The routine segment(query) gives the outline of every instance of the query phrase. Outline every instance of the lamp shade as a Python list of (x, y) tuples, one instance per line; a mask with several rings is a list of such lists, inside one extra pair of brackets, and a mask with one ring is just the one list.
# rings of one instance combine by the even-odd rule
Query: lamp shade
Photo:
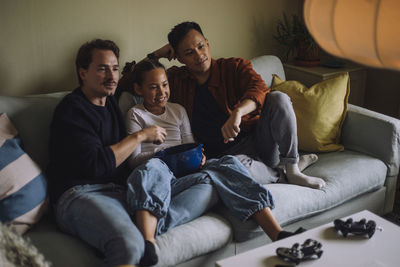
[(325, 51), (338, 57), (345, 58), (366, 65), (376, 67), (400, 70), (400, 0), (305, 0), (304, 5), (304, 17), (307, 28), (317, 42)]

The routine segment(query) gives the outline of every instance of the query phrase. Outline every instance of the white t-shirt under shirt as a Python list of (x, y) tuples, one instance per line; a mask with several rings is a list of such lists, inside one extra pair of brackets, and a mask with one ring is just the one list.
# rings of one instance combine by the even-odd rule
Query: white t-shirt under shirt
[(133, 166), (137, 166), (153, 156), (154, 153), (165, 148), (182, 144), (194, 142), (193, 134), (190, 127), (190, 123), (185, 108), (178, 104), (167, 102), (164, 113), (160, 115), (155, 115), (145, 109), (144, 104), (137, 104), (128, 111), (126, 117), (126, 123), (128, 134), (136, 132), (149, 127), (155, 125), (165, 128), (167, 132), (167, 136), (165, 142), (159, 145), (152, 143), (141, 143), (132, 154), (129, 160), (132, 167)]

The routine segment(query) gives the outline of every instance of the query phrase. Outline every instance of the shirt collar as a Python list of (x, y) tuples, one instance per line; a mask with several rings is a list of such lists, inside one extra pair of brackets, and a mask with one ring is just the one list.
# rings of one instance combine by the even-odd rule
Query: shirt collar
[[(208, 80), (208, 86), (214, 87), (218, 87), (220, 84), (220, 70), (217, 61), (212, 58), (211, 61), (210, 72), (210, 76)], [(197, 84), (197, 81), (194, 75), (190, 73), (190, 72), (185, 65), (183, 68), (185, 70), (179, 75), (181, 75), (181, 79), (191, 79), (195, 81)]]
[(211, 59), (210, 74), (210, 76), (208, 82), (208, 86), (213, 87), (219, 87), (220, 83), (220, 70), (217, 61), (213, 59)]

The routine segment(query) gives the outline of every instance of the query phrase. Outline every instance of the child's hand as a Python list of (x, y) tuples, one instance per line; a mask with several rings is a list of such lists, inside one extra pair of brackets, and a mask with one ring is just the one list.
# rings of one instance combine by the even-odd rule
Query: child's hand
[(206, 157), (204, 153), (204, 148), (202, 148), (202, 157), (200, 165), (200, 169), (201, 168), (205, 165), (206, 161)]
[(152, 142), (155, 144), (160, 144), (164, 142), (167, 136), (167, 133), (165, 129), (156, 125), (149, 127), (142, 130), (145, 137), (144, 142)]

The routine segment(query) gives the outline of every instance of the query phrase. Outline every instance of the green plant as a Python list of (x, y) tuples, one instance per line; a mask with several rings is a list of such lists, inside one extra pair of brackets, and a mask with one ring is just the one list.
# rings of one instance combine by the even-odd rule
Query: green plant
[(290, 55), (298, 55), (298, 49), (304, 50), (308, 53), (313, 53), (311, 52), (319, 49), (317, 44), (309, 32), (302, 19), (297, 15), (293, 14), (290, 21), (287, 16), (284, 12), (283, 14), (283, 19), (279, 19), (276, 28), (276, 34), (272, 36), (281, 45), (285, 48), (283, 55), (286, 61)]

